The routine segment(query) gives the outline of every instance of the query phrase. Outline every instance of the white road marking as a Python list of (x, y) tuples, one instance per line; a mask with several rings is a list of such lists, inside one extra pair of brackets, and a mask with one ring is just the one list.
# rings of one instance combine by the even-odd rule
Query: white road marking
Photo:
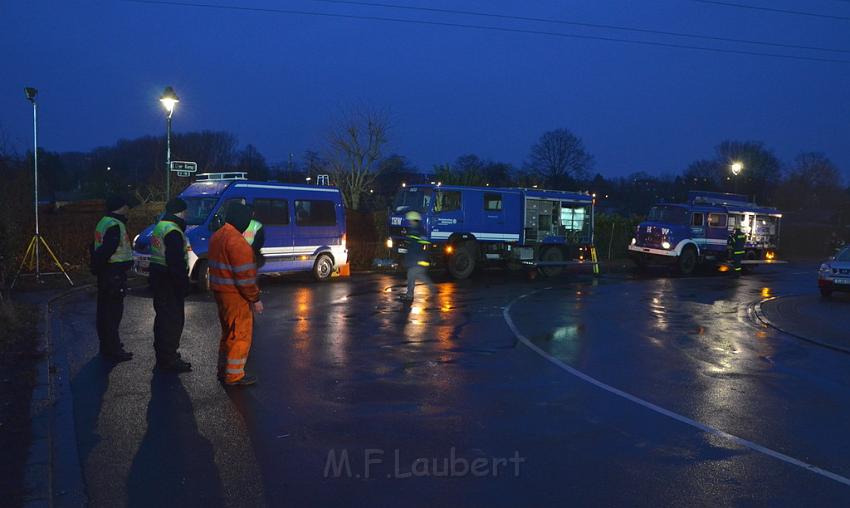
[(742, 446), (814, 473), (850, 487), (850, 479), (832, 472), (802, 461), (790, 456), (745, 439), (728, 433), (669, 410), (598, 380), (574, 368), (557, 358), (549, 354), (533, 343), (523, 335), (516, 326), (510, 315), (510, 309), (518, 301), (539, 292), (535, 291), (520, 296), (509, 303), (503, 310), (503, 317), (516, 338), (527, 347), (556, 366), (570, 374), (605, 391), (644, 407), (652, 411), (700, 430), (720, 437)]

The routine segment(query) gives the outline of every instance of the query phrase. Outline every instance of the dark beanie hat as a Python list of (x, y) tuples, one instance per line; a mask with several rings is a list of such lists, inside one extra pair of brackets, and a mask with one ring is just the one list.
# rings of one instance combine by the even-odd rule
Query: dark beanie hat
[(227, 207), (226, 222), (230, 224), (241, 233), (246, 230), (251, 220), (251, 209), (248, 205), (244, 205), (240, 203), (232, 203)]
[(165, 208), (166, 213), (172, 214), (176, 214), (181, 212), (187, 209), (187, 205), (185, 201), (179, 197), (175, 197), (168, 201)]
[(105, 207), (107, 212), (112, 212), (117, 210), (128, 204), (126, 200), (122, 196), (115, 194), (107, 197), (105, 201)]

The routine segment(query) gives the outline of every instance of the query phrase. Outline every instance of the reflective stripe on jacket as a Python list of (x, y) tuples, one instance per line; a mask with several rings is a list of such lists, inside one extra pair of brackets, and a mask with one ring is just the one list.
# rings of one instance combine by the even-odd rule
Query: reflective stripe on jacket
[(262, 223), (254, 219), (252, 219), (249, 224), (247, 229), (242, 233), (242, 235), (248, 243), (249, 245), (253, 245), (257, 232), (263, 227)]
[(188, 257), (189, 245), (184, 232), (176, 223), (170, 221), (162, 220), (157, 223), (152, 233), (150, 245), (151, 247), (151, 254), (150, 263), (157, 264), (163, 266), (167, 266), (165, 254), (165, 247), (164, 238), (173, 231), (178, 231), (183, 240), (184, 250), (184, 259), (188, 267)]
[(254, 252), (237, 229), (230, 224), (226, 224), (215, 232), (210, 241), (208, 253), (209, 280), (211, 289), (216, 292), (225, 293), (240, 293), (245, 300), (252, 302), (259, 300), (259, 289), (256, 283), (257, 270), (254, 260)]
[(108, 230), (115, 226), (119, 227), (120, 242), (118, 247), (108, 260), (108, 263), (118, 263), (129, 262), (133, 260), (132, 249), (125, 225), (122, 221), (110, 216), (104, 216), (98, 223), (95, 230), (94, 249), (97, 250), (103, 243), (104, 236)]

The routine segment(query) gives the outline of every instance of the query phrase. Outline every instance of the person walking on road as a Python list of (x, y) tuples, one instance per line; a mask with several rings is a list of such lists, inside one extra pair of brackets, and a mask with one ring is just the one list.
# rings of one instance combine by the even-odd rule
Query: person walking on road
[(421, 281), (427, 284), (432, 293), (436, 293), (436, 288), (428, 275), (427, 270), (430, 265), (426, 249), (431, 242), (422, 237), (421, 226), (421, 215), (415, 211), (409, 211), (405, 216), (409, 224), (406, 236), (406, 244), (407, 252), (405, 255), (404, 264), (407, 270), (407, 292), (402, 296), (402, 300), (409, 302), (413, 302), (416, 282)]
[(187, 372), (191, 370), (191, 364), (181, 359), (178, 351), (185, 320), (184, 309), (184, 301), (189, 291), (190, 285), (188, 273), (188, 242), (185, 236), (185, 217), (187, 205), (181, 198), (172, 198), (166, 205), (165, 214), (155, 227), (151, 237), (151, 252), (149, 281), (154, 293), (153, 300), (156, 315), (154, 321), (154, 346), (158, 368), (166, 371), (179, 372)]
[(119, 329), (123, 314), (123, 303), (126, 291), (127, 272), (133, 260), (131, 243), (126, 228), (129, 205), (121, 196), (110, 196), (106, 201), (106, 214), (96, 225), (91, 256), (91, 272), (97, 276), (97, 300), (96, 323), (100, 354), (111, 361), (120, 362), (131, 360), (134, 354), (125, 350), (120, 338)]
[(247, 205), (235, 203), (228, 206), (225, 224), (213, 234), (209, 244), (208, 255), (210, 287), (214, 294), (217, 305), (222, 332), (219, 351), (218, 374), (219, 380), (228, 386), (244, 386), (256, 384), (256, 377), (245, 375), (245, 368), (252, 342), (254, 314), (263, 314), (263, 305), (260, 299), (260, 292), (256, 282), (257, 268), (254, 259), (254, 252), (243, 236), (251, 221), (251, 211)]
[(742, 268), (742, 263), (745, 253), (745, 246), (746, 236), (741, 231), (740, 227), (736, 227), (729, 237), (727, 243), (727, 247), (729, 251), (729, 257), (731, 261), (733, 271), (736, 276), (741, 274)]

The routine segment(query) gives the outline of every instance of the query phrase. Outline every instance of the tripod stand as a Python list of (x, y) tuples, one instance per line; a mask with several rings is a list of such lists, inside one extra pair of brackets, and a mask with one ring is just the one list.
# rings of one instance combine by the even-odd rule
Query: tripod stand
[[(74, 286), (73, 282), (68, 274), (64, 269), (56, 256), (43, 237), (37, 232), (30, 241), (19, 268), (18, 272), (12, 282), (11, 286), (13, 288), (25, 265), (34, 273), (25, 275), (34, 275), (37, 281), (41, 282), (41, 275), (54, 275), (63, 274), (66, 278), (71, 286)], [(41, 272), (39, 264), (40, 260), (39, 251), (39, 244), (43, 245), (57, 267), (61, 271), (57, 272)]]
[[(39, 232), (38, 195), (38, 174), (37, 129), (37, 104), (35, 100), (37, 93), (37, 89), (28, 87), (24, 90), (27, 98), (33, 105), (34, 153), (33, 151), (34, 169), (34, 198), (35, 220), (35, 233), (30, 241), (21, 263), (19, 269), (12, 282), (11, 287), (15, 287), (14, 286), (25, 264), (35, 277), (37, 282), (41, 282), (41, 275), (53, 275), (63, 273), (71, 286), (73, 282), (54, 253)], [(40, 245), (43, 245), (60, 271), (61, 272), (50, 272), (42, 273), (40, 270)]]

